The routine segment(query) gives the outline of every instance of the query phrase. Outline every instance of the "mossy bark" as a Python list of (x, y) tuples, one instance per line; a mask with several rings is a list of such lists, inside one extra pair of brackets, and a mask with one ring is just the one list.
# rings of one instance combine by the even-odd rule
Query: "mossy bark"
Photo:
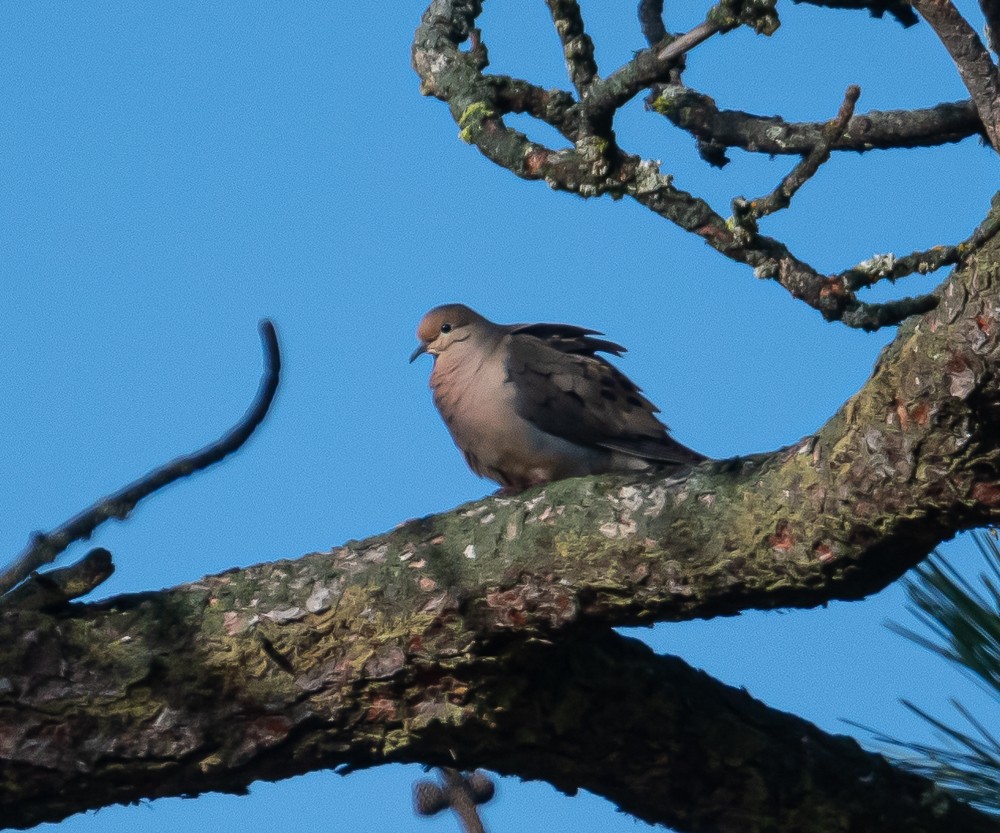
[(517, 497), (491, 497), (328, 552), (214, 576), (171, 590), (45, 611), (8, 605), (0, 614), (0, 800), (4, 825), (23, 827), (108, 803), (213, 790), (240, 791), (255, 779), (275, 779), (318, 768), (408, 761), (481, 766), (605, 794), (626, 811), (687, 830), (996, 830), (996, 824), (935, 793), (926, 781), (901, 774), (844, 738), (833, 738), (612, 633), (611, 626), (732, 614), (742, 609), (816, 605), (835, 598), (854, 599), (883, 587), (958, 530), (995, 521), (1000, 513), (997, 248), (993, 243), (942, 285), (938, 309), (903, 326), (862, 389), (815, 435), (769, 455), (704, 464), (677, 480), (582, 479), (559, 482)]

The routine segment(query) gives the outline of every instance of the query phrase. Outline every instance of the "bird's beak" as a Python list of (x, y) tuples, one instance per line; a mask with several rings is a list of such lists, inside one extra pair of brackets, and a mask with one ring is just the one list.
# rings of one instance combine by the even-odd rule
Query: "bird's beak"
[(427, 345), (425, 342), (421, 342), (413, 352), (409, 359), (410, 364), (417, 359), (421, 355), (428, 352)]

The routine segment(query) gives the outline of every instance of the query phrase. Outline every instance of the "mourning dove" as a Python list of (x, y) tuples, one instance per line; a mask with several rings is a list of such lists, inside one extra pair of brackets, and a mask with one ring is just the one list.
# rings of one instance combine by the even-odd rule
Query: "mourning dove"
[(456, 443), (474, 473), (498, 482), (506, 492), (517, 492), (536, 485), (568, 477), (691, 465), (707, 458), (670, 438), (667, 427), (654, 416), (659, 411), (626, 376), (597, 353), (601, 351), (620, 356), (626, 348), (598, 337), (600, 332), (570, 325), (542, 323), (513, 325), (495, 324), (462, 304), (447, 304), (428, 311), (417, 328), (418, 346), (409, 361), (427, 352), (435, 357), (430, 382), (434, 401)]

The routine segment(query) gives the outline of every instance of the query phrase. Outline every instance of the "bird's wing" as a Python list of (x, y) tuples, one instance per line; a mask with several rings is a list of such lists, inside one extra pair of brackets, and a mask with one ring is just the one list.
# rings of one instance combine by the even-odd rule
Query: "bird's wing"
[(652, 460), (674, 463), (692, 463), (704, 458), (670, 438), (666, 427), (655, 416), (658, 410), (627, 377), (595, 352), (601, 350), (618, 354), (625, 351), (620, 345), (592, 337), (601, 333), (565, 325), (538, 324), (515, 326), (505, 340), (508, 346), (507, 367), (508, 379), (516, 391), (515, 404), (519, 415), (544, 431), (584, 446), (601, 447)]
[(627, 352), (626, 348), (609, 340), (592, 338), (604, 334), (598, 331), (571, 325), (544, 323), (514, 325), (510, 330), (512, 335), (530, 335), (540, 339), (561, 352), (594, 356), (596, 352), (601, 351), (620, 356)]

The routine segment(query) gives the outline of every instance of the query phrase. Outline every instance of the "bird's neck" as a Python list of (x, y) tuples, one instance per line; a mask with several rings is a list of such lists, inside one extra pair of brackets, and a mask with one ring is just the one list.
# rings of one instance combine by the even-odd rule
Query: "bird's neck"
[(501, 369), (494, 360), (504, 332), (495, 333), (490, 333), (488, 338), (478, 338), (474, 341), (470, 339), (450, 346), (448, 350), (435, 357), (434, 367), (430, 379), (430, 386), (433, 390), (435, 403), (445, 413), (457, 408), (460, 402), (467, 397), (468, 391), (477, 387), (472, 383), (486, 373), (494, 373)]

